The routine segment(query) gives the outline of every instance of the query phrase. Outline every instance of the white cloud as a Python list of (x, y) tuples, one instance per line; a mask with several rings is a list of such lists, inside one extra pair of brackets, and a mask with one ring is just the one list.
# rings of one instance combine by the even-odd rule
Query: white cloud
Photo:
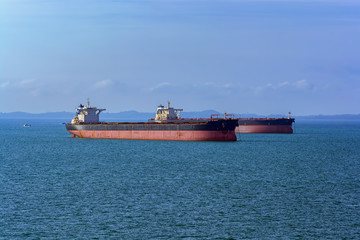
[(272, 84), (274, 83), (269, 83), (264, 86), (259, 86), (254, 88), (254, 93), (257, 95), (263, 92), (264, 91), (272, 90), (276, 91), (287, 90), (298, 90), (298, 91), (302, 90), (306, 90), (310, 88), (310, 85), (307, 80), (303, 79), (295, 82), (290, 82), (286, 81), (278, 83)]
[(9, 81), (4, 82), (0, 83), (0, 88), (7, 88), (5, 87), (9, 86), (10, 82), (9, 84)]
[(149, 87), (149, 91), (151, 91), (151, 92), (155, 90), (165, 86), (169, 86), (171, 84), (167, 82), (162, 82), (158, 84), (150, 88)]
[(203, 85), (208, 86), (209, 86), (217, 88), (232, 88), (233, 86), (233, 85), (229, 83), (221, 84), (217, 84), (213, 82), (207, 82)]
[(308, 84), (307, 80), (303, 79), (305, 80), (300, 80), (294, 83), (294, 86), (299, 89), (305, 89), (309, 87), (309, 82)]
[(109, 86), (113, 84), (113, 81), (108, 79), (104, 80), (102, 80), (97, 82), (92, 86), (95, 88), (104, 88)]
[(23, 80), (18, 83), (17, 82), (17, 86), (22, 87), (26, 87), (31, 86), (31, 83), (32, 85), (35, 81), (35, 79), (25, 79)]
[(291, 84), (287, 81), (279, 83), (276, 87), (275, 85), (275, 88), (280, 88), (285, 87), (290, 85)]
[(30, 91), (30, 94), (35, 97), (36, 96), (38, 96), (40, 91), (40, 89), (32, 89), (34, 90)]

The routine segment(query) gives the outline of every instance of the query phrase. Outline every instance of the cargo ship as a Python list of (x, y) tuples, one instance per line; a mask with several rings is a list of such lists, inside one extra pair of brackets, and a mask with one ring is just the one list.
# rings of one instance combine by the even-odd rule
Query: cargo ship
[(149, 118), (148, 122), (99, 122), (99, 114), (107, 109), (99, 109), (95, 107), (91, 107), (88, 100), (87, 106), (80, 104), (76, 111), (75, 115), (71, 122), (66, 124), (66, 129), (71, 133), (73, 137), (84, 138), (117, 139), (155, 140), (191, 141), (237, 141), (235, 129), (238, 125), (238, 120), (230, 117), (225, 114), (224, 117), (212, 116), (209, 118), (181, 118), (180, 116), (182, 109), (175, 109), (170, 106), (170, 101), (167, 108), (162, 105), (158, 106), (154, 120)]
[(235, 130), (236, 133), (285, 133), (292, 134), (293, 132), (293, 124), (295, 121), (295, 119), (290, 117), (290, 113), (289, 112), (289, 117), (285, 118), (238, 118), (238, 123), (239, 125)]

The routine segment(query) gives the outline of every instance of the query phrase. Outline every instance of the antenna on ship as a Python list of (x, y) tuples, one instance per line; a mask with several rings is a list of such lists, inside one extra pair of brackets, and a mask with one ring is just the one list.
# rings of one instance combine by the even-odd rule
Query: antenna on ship
[(166, 101), (168, 102), (168, 108), (170, 108), (170, 100)]
[(288, 117), (289, 120), (291, 117), (291, 112), (288, 112), (289, 116)]
[(90, 105), (90, 101), (88, 97), (87, 99), (87, 106), (89, 109)]

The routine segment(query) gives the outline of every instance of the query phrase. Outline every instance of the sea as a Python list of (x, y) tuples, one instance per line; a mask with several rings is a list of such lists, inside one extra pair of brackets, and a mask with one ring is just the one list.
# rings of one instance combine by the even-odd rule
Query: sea
[[(72, 138), (66, 130), (62, 120), (30, 119), (0, 119), (0, 239), (242, 239), (360, 239), (360, 121), (296, 121), (294, 134), (239, 134), (237, 142), (194, 142), (86, 139)], [(32, 125), (24, 128), (25, 123)]]

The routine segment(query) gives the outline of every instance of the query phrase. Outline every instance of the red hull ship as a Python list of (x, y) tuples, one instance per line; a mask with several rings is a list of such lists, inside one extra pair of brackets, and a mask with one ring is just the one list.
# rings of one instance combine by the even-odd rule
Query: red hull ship
[(295, 119), (290, 117), (286, 118), (239, 118), (238, 121), (239, 126), (235, 129), (236, 134), (237, 133), (286, 133), (290, 134), (293, 133), (293, 126), (292, 126), (295, 121)]
[(66, 124), (66, 128), (74, 137), (85, 138), (118, 139), (154, 140), (194, 141), (237, 141), (235, 129), (238, 124), (238, 120), (233, 118), (187, 119), (180, 118), (180, 113), (183, 109), (175, 109), (170, 107), (170, 103), (167, 108), (161, 105), (158, 107), (155, 119), (151, 119), (147, 122), (99, 122), (99, 114), (106, 109), (99, 109), (91, 107), (88, 102), (87, 108), (81, 105), (77, 108), (77, 112), (71, 123)]

